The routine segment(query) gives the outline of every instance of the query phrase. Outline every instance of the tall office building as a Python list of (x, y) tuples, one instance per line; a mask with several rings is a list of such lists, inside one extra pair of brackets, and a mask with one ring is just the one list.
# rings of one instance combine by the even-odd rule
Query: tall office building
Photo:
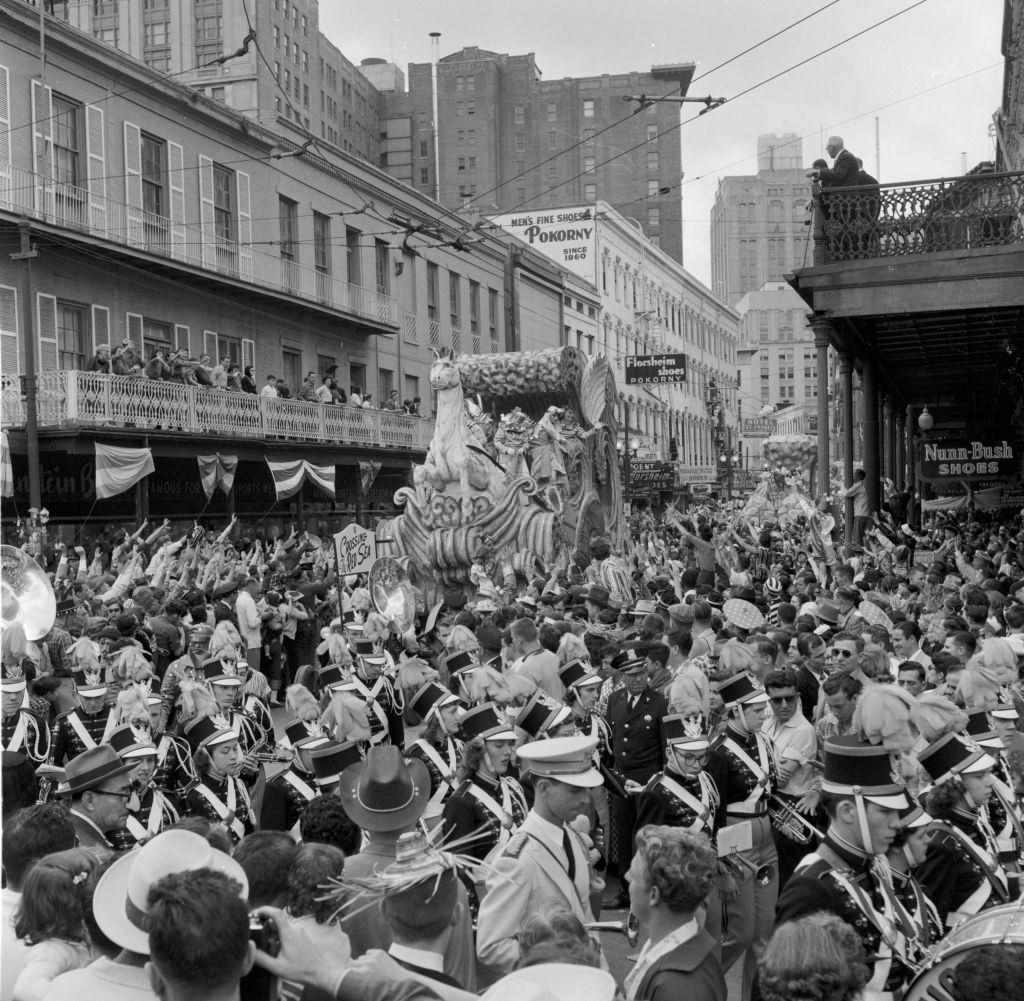
[(695, 69), (693, 64), (653, 67), (651, 71), (543, 81), (533, 53), (512, 56), (470, 46), (438, 60), (436, 148), (434, 132), (433, 66), (428, 62), (408, 65), (409, 91), (395, 89), (385, 95), (386, 108), (384, 164), (392, 175), (434, 196), (447, 207), (490, 214), (606, 201), (627, 218), (635, 219), (649, 239), (682, 264), (680, 105), (659, 101), (643, 107), (622, 99), (639, 95), (685, 94)]
[[(313, 137), (379, 165), (382, 99), (374, 84), (320, 32), (318, 0), (47, 0), (47, 12), (244, 114), (272, 127), (290, 123), (298, 139)], [(251, 24), (259, 47), (246, 41)]]
[(757, 137), (758, 169), (755, 175), (725, 177), (720, 180), (711, 216), (711, 247), (712, 291), (731, 305), (736, 305), (745, 293), (759, 290), (767, 283), (781, 281), (786, 273), (802, 266), (810, 235), (808, 206), (810, 195), (800, 136), (789, 133), (780, 135), (768, 134)]

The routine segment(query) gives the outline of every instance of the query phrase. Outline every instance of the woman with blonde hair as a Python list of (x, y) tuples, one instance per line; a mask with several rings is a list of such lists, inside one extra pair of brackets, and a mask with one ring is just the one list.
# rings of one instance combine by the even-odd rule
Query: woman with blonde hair
[(759, 989), (763, 1001), (855, 1001), (869, 978), (869, 970), (860, 937), (846, 922), (833, 914), (819, 913), (779, 925), (769, 941), (759, 962)]

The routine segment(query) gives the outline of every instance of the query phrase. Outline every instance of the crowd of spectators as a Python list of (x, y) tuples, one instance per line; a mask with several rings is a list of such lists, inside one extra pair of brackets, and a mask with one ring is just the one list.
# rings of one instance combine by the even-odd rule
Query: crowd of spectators
[(147, 360), (131, 340), (126, 339), (114, 350), (108, 344), (99, 345), (85, 367), (86, 371), (163, 381), (270, 397), (335, 405), (348, 405), (360, 408), (404, 413), (413, 416), (420, 416), (420, 397), (401, 400), (397, 390), (391, 390), (386, 400), (380, 403), (374, 402), (371, 394), (358, 386), (351, 386), (347, 395), (336, 377), (337, 365), (330, 366), (321, 377), (314, 371), (309, 371), (298, 387), (293, 390), (284, 379), (269, 373), (262, 387), (257, 384), (253, 365), (243, 368), (227, 356), (215, 361), (205, 352), (195, 359), (183, 348), (169, 351), (163, 347), (155, 347)]

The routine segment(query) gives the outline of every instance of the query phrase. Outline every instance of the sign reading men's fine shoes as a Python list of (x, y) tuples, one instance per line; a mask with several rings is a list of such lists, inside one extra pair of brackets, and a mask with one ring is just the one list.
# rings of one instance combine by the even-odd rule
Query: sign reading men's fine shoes
[(687, 375), (687, 356), (683, 354), (659, 354), (655, 355), (645, 355), (627, 356), (625, 360), (625, 379), (627, 385), (656, 384), (665, 384), (685, 382)]
[(1005, 440), (996, 443), (973, 440), (946, 439), (941, 441), (920, 443), (919, 462), (919, 474), (922, 479), (931, 481), (1015, 477), (1019, 474), (1021, 466), (1019, 450)]

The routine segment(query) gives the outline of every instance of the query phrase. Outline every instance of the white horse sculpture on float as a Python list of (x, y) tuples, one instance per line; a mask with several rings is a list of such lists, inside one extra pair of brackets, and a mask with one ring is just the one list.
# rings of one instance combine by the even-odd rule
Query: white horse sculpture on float
[[(466, 518), (471, 516), (474, 492), (489, 491), (492, 480), (492, 463), (487, 455), (471, 447), (472, 435), (467, 425), (460, 371), (454, 362), (455, 354), (450, 348), (439, 352), (435, 348), (429, 383), (438, 394), (434, 433), (423, 465), (414, 469), (414, 484), (421, 497), (426, 501), (434, 493), (457, 494)], [(498, 467), (493, 467), (493, 473), (499, 473)]]

